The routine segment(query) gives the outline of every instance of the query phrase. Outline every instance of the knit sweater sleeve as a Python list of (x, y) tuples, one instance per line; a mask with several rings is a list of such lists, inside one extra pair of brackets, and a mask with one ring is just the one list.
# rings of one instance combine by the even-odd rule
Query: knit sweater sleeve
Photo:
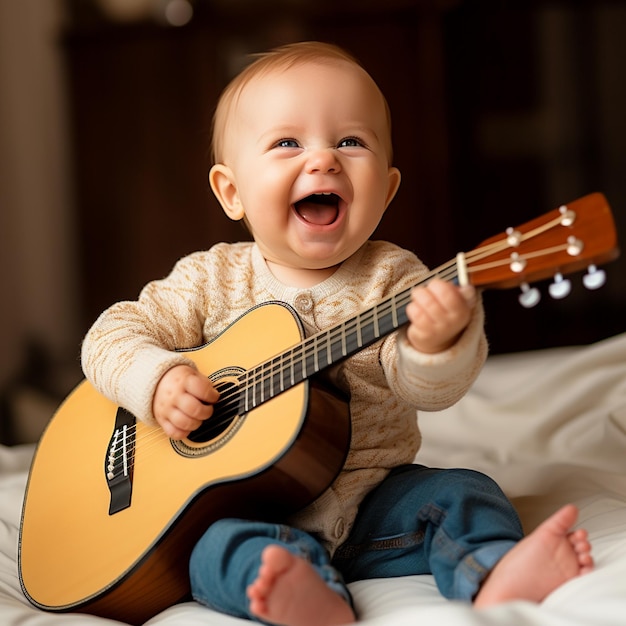
[(155, 423), (152, 411), (152, 399), (159, 380), (167, 370), (179, 364), (196, 365), (177, 349), (198, 347), (206, 341), (204, 329), (212, 324), (220, 328), (219, 312), (227, 308), (221, 301), (223, 290), (217, 289), (220, 273), (217, 269), (222, 250), (217, 246), (208, 252), (196, 253), (181, 259), (167, 278), (146, 284), (137, 301), (118, 302), (102, 313), (88, 332), (82, 344), (81, 358), (83, 370), (87, 378), (100, 393), (130, 411), (139, 419), (148, 423)]

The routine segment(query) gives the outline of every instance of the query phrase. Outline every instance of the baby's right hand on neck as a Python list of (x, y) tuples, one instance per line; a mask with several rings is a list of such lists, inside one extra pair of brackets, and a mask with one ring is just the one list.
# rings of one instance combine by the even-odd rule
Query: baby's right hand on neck
[(213, 410), (213, 405), (219, 398), (219, 394), (209, 379), (194, 368), (187, 365), (178, 365), (167, 371), (160, 380), (155, 391), (152, 408), (156, 421), (170, 438), (177, 440), (185, 438), (193, 431), (200, 427), (205, 420), (211, 417)]

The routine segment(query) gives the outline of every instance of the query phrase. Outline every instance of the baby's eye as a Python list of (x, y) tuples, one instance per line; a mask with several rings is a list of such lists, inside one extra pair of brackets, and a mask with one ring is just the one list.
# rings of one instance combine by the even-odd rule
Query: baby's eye
[(354, 137), (346, 137), (339, 142), (338, 146), (339, 148), (346, 147), (362, 147), (363, 143), (358, 138)]
[(298, 148), (299, 146), (298, 142), (294, 139), (290, 139), (288, 138), (286, 139), (282, 139), (277, 142), (276, 142), (275, 146), (281, 148)]

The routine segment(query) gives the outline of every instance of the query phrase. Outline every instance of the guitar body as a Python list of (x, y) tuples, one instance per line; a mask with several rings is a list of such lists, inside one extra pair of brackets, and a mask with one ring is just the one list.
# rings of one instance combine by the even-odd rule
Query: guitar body
[[(234, 417), (215, 437), (205, 441), (172, 442), (160, 429), (137, 422), (131, 476), (132, 492), (129, 505), (110, 514), (111, 493), (106, 478), (108, 448), (119, 408), (96, 392), (86, 380), (73, 391), (53, 417), (38, 446), (31, 469), (21, 521), (19, 564), (22, 589), (33, 604), (46, 610), (86, 612), (132, 623), (141, 623), (189, 595), (188, 560), (194, 545), (211, 522), (224, 517), (280, 517), (308, 505), (332, 483), (344, 463), (350, 439), (350, 421), (346, 401), (313, 381), (298, 384), (248, 412)], [(301, 324), (289, 307), (273, 302), (250, 310), (208, 345), (187, 354), (215, 383), (232, 375), (232, 371), (245, 370), (302, 340)]]

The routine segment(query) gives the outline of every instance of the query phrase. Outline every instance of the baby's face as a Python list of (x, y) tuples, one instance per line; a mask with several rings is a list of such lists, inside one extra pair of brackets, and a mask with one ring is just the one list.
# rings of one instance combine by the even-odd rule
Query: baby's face
[(371, 236), (399, 184), (399, 172), (389, 164), (390, 150), (389, 130), (384, 101), (376, 85), (363, 70), (346, 62), (330, 64), (310, 63), (256, 77), (243, 89), (225, 134), (224, 164), (214, 183), (228, 179), (227, 195), (216, 192), (228, 214), (235, 219), (246, 218), (256, 241), (270, 265), (293, 270), (316, 270), (334, 268), (350, 256)]

